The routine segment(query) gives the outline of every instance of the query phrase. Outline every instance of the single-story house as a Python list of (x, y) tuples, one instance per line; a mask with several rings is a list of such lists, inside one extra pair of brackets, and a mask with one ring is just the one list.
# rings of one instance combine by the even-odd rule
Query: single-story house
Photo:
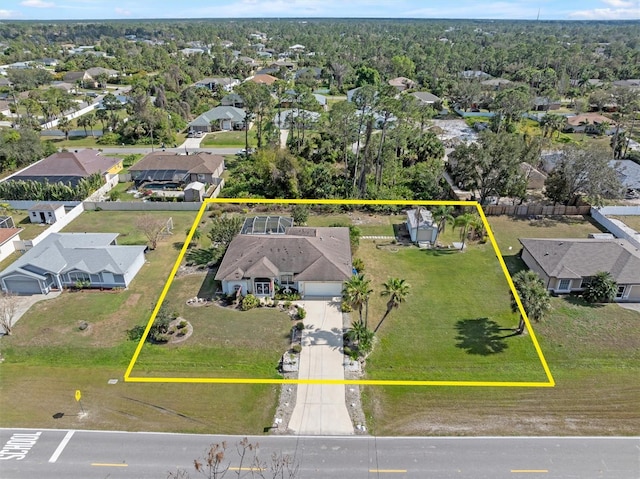
[(238, 234), (230, 243), (214, 279), (222, 282), (222, 291), (227, 294), (253, 294), (260, 297), (274, 297), (277, 288), (297, 290), (304, 298), (341, 296), (343, 285), (353, 274), (351, 258), (351, 251), (348, 227), (288, 227), (283, 234)]
[(226, 131), (243, 129), (246, 116), (245, 110), (231, 106), (218, 106), (202, 114), (188, 124), (189, 130), (193, 131), (208, 132), (224, 130)]
[(482, 85), (489, 88), (498, 89), (506, 85), (508, 85), (512, 83), (510, 80), (502, 78), (491, 78), (493, 79), (484, 80), (480, 82), (481, 84)]
[(556, 110), (560, 109), (561, 105), (561, 100), (555, 100), (545, 97), (539, 97), (539, 96), (534, 99), (533, 104), (533, 110), (538, 111), (543, 111)]
[(460, 72), (459, 75), (460, 78), (469, 79), (480, 79), (482, 80), (491, 78), (493, 77), (489, 74), (485, 72), (476, 70), (466, 70)]
[(282, 129), (286, 129), (291, 127), (291, 122), (296, 121), (301, 123), (304, 121), (309, 127), (320, 119), (320, 113), (301, 109), (287, 109), (275, 114), (273, 122), (276, 127)]
[(634, 89), (640, 89), (640, 79), (635, 79), (617, 80), (612, 83), (614, 87), (615, 86), (622, 87)]
[(214, 90), (218, 86), (222, 87), (225, 91), (230, 92), (232, 91), (234, 87), (240, 84), (240, 80), (239, 79), (224, 77), (207, 77), (195, 83), (195, 86), (200, 87), (205, 87), (210, 90)]
[(206, 184), (217, 184), (224, 170), (224, 160), (223, 156), (202, 152), (193, 154), (183, 155), (168, 152), (156, 151), (147, 155), (129, 168), (129, 172), (137, 187), (146, 182), (176, 182), (186, 185), (192, 182), (196, 181)]
[(640, 165), (631, 160), (613, 160), (609, 162), (609, 166), (615, 169), (622, 185), (626, 188), (640, 191)]
[(72, 83), (61, 81), (55, 81), (51, 83), (51, 87), (54, 88), (59, 89), (67, 93), (69, 93), (73, 94), (77, 93), (77, 85)]
[(83, 178), (87, 178), (93, 174), (98, 173), (106, 177), (117, 174), (123, 167), (123, 159), (114, 157), (102, 156), (99, 151), (90, 149), (85, 150), (57, 152), (10, 177), (7, 181), (17, 180), (46, 182), (53, 183), (60, 182), (74, 186)]
[(412, 92), (410, 94), (419, 100), (422, 104), (427, 105), (431, 105), (442, 104), (442, 99), (433, 94), (429, 92)]
[(97, 79), (97, 76), (101, 75), (105, 75), (109, 78), (116, 78), (120, 73), (116, 70), (107, 68), (99, 67), (92, 67), (86, 70), (86, 72), (89, 75), (94, 79)]
[(310, 76), (316, 80), (321, 79), (322, 73), (322, 69), (319, 67), (305, 67), (296, 71), (294, 75), (294, 79), (297, 80), (303, 76)]
[(430, 211), (425, 208), (408, 209), (407, 214), (406, 224), (412, 242), (416, 243), (423, 242), (428, 242), (432, 245), (435, 244), (438, 233), (438, 225), (434, 220)]
[(0, 261), (4, 260), (16, 250), (14, 242), (21, 241), (20, 233), (23, 229), (22, 228), (8, 227), (2, 227), (0, 230)]
[(595, 134), (599, 132), (600, 125), (604, 123), (609, 125), (603, 133), (607, 135), (614, 134), (616, 123), (607, 117), (596, 113), (586, 113), (584, 114), (580, 114), (567, 117), (567, 121), (563, 131), (568, 132), (581, 133), (583, 132)]
[(221, 98), (221, 106), (231, 106), (242, 109), (244, 108), (244, 100), (239, 94), (235, 93), (231, 93)]
[(0, 273), (0, 286), (3, 291), (21, 295), (48, 294), (52, 289), (60, 290), (66, 287), (74, 287), (79, 281), (95, 288), (127, 288), (145, 262), (145, 246), (121, 246), (116, 244), (117, 233), (52, 233), (32, 248), (28, 250), (16, 261)]
[(279, 79), (275, 77), (267, 74), (256, 74), (256, 75), (247, 79), (246, 81), (250, 81), (259, 84), (264, 84), (268, 86), (270, 86), (278, 80)]
[(404, 77), (399, 77), (388, 80), (388, 84), (394, 87), (401, 92), (408, 89), (412, 89), (417, 86), (416, 82), (408, 78)]
[(56, 204), (39, 202), (28, 209), (29, 218), (31, 223), (37, 223), (52, 224), (62, 218), (66, 213), (65, 208), (63, 204)]
[(563, 294), (582, 291), (593, 276), (599, 272), (608, 272), (618, 284), (616, 301), (640, 302), (640, 251), (626, 240), (620, 239), (598, 239), (594, 238), (578, 239), (523, 239), (519, 240), (523, 247), (521, 256), (528, 268), (534, 271), (540, 276), (548, 290), (558, 294)]

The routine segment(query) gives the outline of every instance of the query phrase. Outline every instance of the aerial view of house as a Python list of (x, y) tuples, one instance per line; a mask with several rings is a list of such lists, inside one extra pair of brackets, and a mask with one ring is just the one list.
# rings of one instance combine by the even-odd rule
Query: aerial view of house
[(208, 153), (199, 153), (185, 155), (167, 152), (157, 151), (147, 155), (128, 170), (136, 186), (145, 186), (145, 183), (164, 183), (171, 182), (183, 186), (195, 181), (208, 184), (217, 184), (224, 170), (224, 157)]
[(104, 156), (98, 150), (84, 149), (86, 150), (57, 152), (17, 173), (11, 176), (10, 180), (17, 180), (45, 182), (51, 183), (60, 182), (74, 186), (82, 179), (97, 173), (104, 176), (117, 174), (122, 168), (123, 158)]
[(594, 238), (578, 239), (539, 239), (523, 238), (519, 240), (523, 247), (522, 258), (529, 268), (539, 274), (548, 290), (558, 294), (564, 294), (582, 291), (593, 276), (600, 272), (609, 272), (617, 284), (616, 301), (640, 301), (640, 251), (626, 240), (620, 239), (598, 239)]
[(276, 223), (276, 228), (243, 229), (243, 233), (236, 236), (230, 244), (221, 263), (215, 278), (222, 282), (222, 290), (227, 294), (235, 294), (239, 291), (243, 294), (251, 293), (257, 296), (273, 297), (277, 288), (297, 290), (304, 298), (317, 297), (333, 297), (341, 295), (343, 284), (352, 276), (351, 252), (348, 227), (300, 227), (290, 226), (277, 228), (279, 218), (271, 218), (270, 220), (264, 219), (261, 223)]
[(91, 288), (126, 288), (137, 274), (145, 261), (145, 246), (126, 246), (116, 245), (117, 233), (53, 233), (29, 250), (0, 274), (0, 284), (3, 291), (19, 295), (46, 294), (53, 290), (61, 290), (66, 287), (74, 287), (79, 282)]

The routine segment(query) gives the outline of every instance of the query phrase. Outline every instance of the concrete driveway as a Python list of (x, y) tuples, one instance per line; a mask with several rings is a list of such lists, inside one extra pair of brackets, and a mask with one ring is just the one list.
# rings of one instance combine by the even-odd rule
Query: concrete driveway
[[(26, 296), (15, 296), (15, 300), (17, 301), (17, 305), (13, 319), (12, 325), (14, 326), (17, 322), (30, 308), (34, 304), (40, 301), (45, 300), (52, 299), (60, 295), (62, 293), (59, 291), (53, 291), (46, 295), (41, 294), (37, 294)], [(0, 335), (4, 335), (5, 333), (4, 329), (0, 325)]]
[[(344, 380), (342, 326), (342, 314), (339, 309), (339, 303), (324, 300), (298, 302), (305, 308), (307, 315), (304, 322), (308, 328), (303, 331), (302, 344), (299, 365), (299, 379), (321, 380), (326, 379)], [(287, 428), (299, 435), (350, 435), (355, 432), (345, 402), (345, 385), (309, 384), (300, 384), (297, 388), (296, 404)]]
[(618, 303), (620, 307), (627, 309), (636, 311), (640, 313), (640, 303)]

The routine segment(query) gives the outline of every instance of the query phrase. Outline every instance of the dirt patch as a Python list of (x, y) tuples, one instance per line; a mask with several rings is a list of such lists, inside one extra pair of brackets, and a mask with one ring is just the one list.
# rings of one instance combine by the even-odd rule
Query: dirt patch
[(136, 306), (141, 296), (142, 295), (138, 293), (134, 293), (130, 295), (130, 297), (122, 304), (126, 307), (132, 307)]

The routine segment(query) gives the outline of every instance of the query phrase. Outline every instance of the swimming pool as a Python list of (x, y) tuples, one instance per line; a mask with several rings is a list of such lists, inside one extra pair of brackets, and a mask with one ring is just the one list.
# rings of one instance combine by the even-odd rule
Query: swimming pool
[(175, 190), (180, 188), (182, 184), (175, 182), (169, 182), (163, 183), (155, 182), (151, 182), (142, 185), (141, 187), (142, 189), (157, 190)]

